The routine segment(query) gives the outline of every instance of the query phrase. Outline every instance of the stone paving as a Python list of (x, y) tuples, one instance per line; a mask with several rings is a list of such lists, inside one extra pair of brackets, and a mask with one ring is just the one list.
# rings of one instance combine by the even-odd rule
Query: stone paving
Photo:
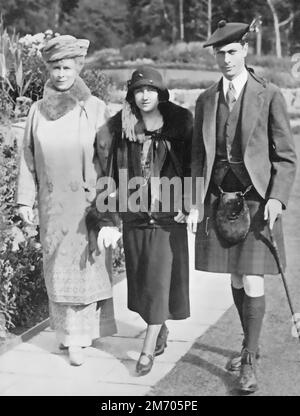
[[(50, 395), (57, 396), (145, 396), (155, 384), (171, 371), (181, 357), (187, 353), (194, 341), (216, 322), (232, 304), (232, 298), (230, 290), (229, 276), (199, 272), (190, 269), (190, 287), (191, 317), (184, 321), (168, 321), (168, 326), (170, 331), (167, 348), (164, 354), (156, 358), (152, 371), (147, 376), (139, 377), (135, 374), (135, 367), (142, 345), (145, 329), (145, 324), (138, 314), (128, 310), (126, 305), (127, 291), (125, 278), (114, 286), (114, 299), (118, 330), (118, 334), (111, 337), (104, 338), (91, 347), (85, 349), (84, 353), (86, 357), (85, 363), (79, 367), (70, 366), (67, 353), (58, 349), (54, 334), (48, 327), (27, 341), (16, 346), (0, 356), (0, 396), (13, 396), (17, 395), (26, 396)], [(190, 265), (194, 264), (193, 259), (193, 236), (189, 235), (190, 253)]]

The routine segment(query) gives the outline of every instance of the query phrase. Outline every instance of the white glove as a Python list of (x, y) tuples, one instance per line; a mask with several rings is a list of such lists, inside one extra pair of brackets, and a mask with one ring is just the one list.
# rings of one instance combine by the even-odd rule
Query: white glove
[(118, 231), (117, 227), (107, 226), (104, 227), (103, 226), (98, 234), (98, 236), (97, 241), (100, 252), (104, 251), (104, 247), (107, 248), (111, 245), (114, 250), (117, 246), (117, 243), (123, 234)]
[(85, 193), (86, 201), (92, 203), (96, 196), (96, 190), (94, 189), (89, 189), (91, 190), (86, 190)]
[(196, 233), (197, 229), (198, 222), (200, 221), (200, 214), (198, 209), (194, 208), (192, 208), (187, 219), (187, 222), (188, 230), (193, 233)]
[(181, 210), (179, 210), (177, 215), (174, 218), (174, 220), (178, 223), (185, 223), (187, 218), (188, 217), (184, 214), (183, 213)]
[(24, 205), (20, 205), (18, 208), (18, 213), (23, 221), (27, 224), (33, 225), (34, 215), (33, 210), (31, 207)]

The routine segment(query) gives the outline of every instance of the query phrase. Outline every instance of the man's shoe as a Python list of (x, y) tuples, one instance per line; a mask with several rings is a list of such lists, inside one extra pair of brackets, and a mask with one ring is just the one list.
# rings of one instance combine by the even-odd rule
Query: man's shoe
[(167, 346), (167, 339), (169, 332), (169, 331), (165, 323), (163, 323), (157, 338), (155, 350), (154, 352), (154, 356), (158, 356), (164, 353), (164, 351)]
[(83, 354), (82, 351), (82, 347), (78, 346), (71, 346), (68, 348), (69, 354), (69, 356), (70, 364), (74, 366), (79, 366), (83, 364), (84, 360)]
[[(136, 371), (140, 377), (141, 376), (148, 374), (151, 370), (153, 365), (154, 357), (153, 355), (142, 352), (136, 365)], [(148, 359), (148, 363), (146, 364), (141, 363), (140, 360), (142, 356), (146, 356)]]
[(255, 371), (255, 354), (250, 352), (245, 349), (243, 352), (241, 360), (241, 369), (239, 383), (239, 390), (243, 393), (253, 393), (258, 390), (258, 386)]
[[(231, 372), (240, 371), (241, 367), (241, 358), (243, 353), (244, 347), (244, 345), (239, 356), (237, 356), (231, 359), (228, 363), (226, 367), (228, 371), (233, 371)], [(260, 359), (260, 350), (258, 346), (258, 348), (255, 356), (256, 360)]]

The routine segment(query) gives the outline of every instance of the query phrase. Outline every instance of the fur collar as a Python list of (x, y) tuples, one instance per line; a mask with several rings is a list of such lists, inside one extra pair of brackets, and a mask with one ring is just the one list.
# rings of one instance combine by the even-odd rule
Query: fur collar
[(170, 102), (163, 102), (159, 104), (159, 108), (163, 117), (164, 121), (164, 125), (162, 130), (162, 134), (166, 139), (171, 140), (183, 140), (187, 134), (192, 128), (193, 124), (193, 118), (192, 114), (189, 110), (174, 103), (169, 101)]
[(43, 115), (49, 120), (56, 120), (67, 114), (69, 111), (73, 110), (78, 103), (82, 106), (85, 101), (92, 95), (88, 87), (80, 77), (77, 77), (74, 83), (70, 89), (66, 91), (58, 91), (54, 86), (50, 80), (47, 81), (44, 88), (43, 98), (40, 102), (40, 110)]

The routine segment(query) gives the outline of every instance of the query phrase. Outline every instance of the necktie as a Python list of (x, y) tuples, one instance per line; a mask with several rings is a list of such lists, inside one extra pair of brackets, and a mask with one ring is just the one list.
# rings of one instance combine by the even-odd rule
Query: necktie
[(236, 91), (235, 90), (234, 86), (232, 82), (229, 82), (228, 90), (226, 94), (226, 101), (228, 105), (229, 109), (230, 113), (236, 101), (235, 94)]

